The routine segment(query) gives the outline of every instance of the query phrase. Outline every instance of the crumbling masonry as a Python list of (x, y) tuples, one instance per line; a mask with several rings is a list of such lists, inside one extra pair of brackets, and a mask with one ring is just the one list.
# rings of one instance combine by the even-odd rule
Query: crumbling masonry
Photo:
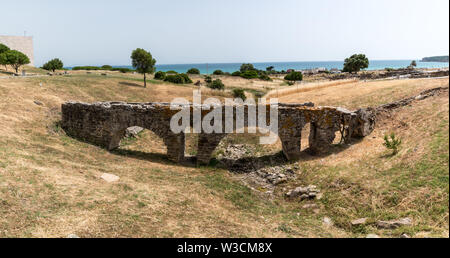
[[(167, 147), (167, 154), (169, 159), (176, 162), (181, 162), (185, 156), (185, 133), (174, 134), (170, 128), (170, 122), (173, 115), (179, 112), (179, 110), (171, 110), (169, 103), (138, 103), (106, 102), (90, 104), (77, 102), (69, 102), (62, 105), (62, 127), (70, 135), (77, 138), (112, 150), (119, 147), (121, 139), (125, 137), (126, 129), (133, 126), (138, 126), (152, 131), (162, 139)], [(375, 122), (375, 111), (371, 109), (361, 109), (353, 112), (342, 108), (326, 107), (314, 107), (314, 104), (278, 104), (278, 135), (282, 143), (283, 152), (288, 160), (295, 160), (300, 157), (301, 151), (302, 130), (309, 122), (311, 130), (309, 142), (311, 152), (319, 154), (327, 152), (335, 139), (337, 132), (341, 132), (344, 140), (348, 142), (351, 137), (365, 137), (373, 131)], [(214, 133), (210, 134), (199, 132), (197, 161), (201, 164), (206, 164), (210, 161), (212, 154), (220, 142), (226, 136), (225, 132), (220, 134)], [(245, 106), (243, 127), (248, 127), (248, 106)], [(266, 118), (270, 120), (270, 106), (268, 104)], [(202, 110), (202, 118), (211, 111)], [(236, 122), (236, 108), (234, 108), (234, 119)], [(234, 122), (234, 130), (239, 129)], [(191, 111), (191, 128), (193, 120)], [(194, 106), (188, 106), (192, 110)], [(225, 109), (221, 106), (223, 113)]]

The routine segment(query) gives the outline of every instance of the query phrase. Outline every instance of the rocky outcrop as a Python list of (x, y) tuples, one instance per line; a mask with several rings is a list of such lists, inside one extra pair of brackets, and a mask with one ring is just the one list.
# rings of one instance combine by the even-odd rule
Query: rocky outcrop
[(353, 121), (354, 124), (352, 126), (353, 130), (352, 135), (354, 137), (361, 137), (359, 138), (365, 137), (369, 135), (373, 132), (376, 122), (376, 113), (374, 109), (372, 108), (363, 108), (365, 109), (360, 109), (355, 112), (356, 114), (355, 118)]
[(404, 226), (408, 226), (412, 225), (412, 219), (410, 218), (402, 218), (402, 219), (387, 221), (378, 221), (377, 223), (377, 227), (383, 229), (393, 229)]

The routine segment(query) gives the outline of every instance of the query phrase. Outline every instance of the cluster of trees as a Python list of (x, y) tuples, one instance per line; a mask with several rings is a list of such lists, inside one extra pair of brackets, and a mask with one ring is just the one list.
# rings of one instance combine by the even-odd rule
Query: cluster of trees
[(18, 72), (20, 67), (22, 66), (30, 63), (30, 59), (26, 55), (21, 52), (16, 50), (12, 50), (4, 44), (0, 44), (0, 65), (4, 65), (6, 70), (8, 65), (13, 67), (13, 68), (17, 74)]
[(269, 76), (270, 73), (266, 71), (256, 69), (253, 65), (249, 63), (245, 63), (241, 65), (240, 70), (233, 73), (232, 72), (232, 76), (236, 76), (241, 77), (247, 79), (260, 79), (266, 81), (270, 81), (272, 80)]
[(186, 74), (170, 73), (168, 72), (159, 71), (155, 73), (154, 79), (173, 83), (178, 84), (189, 84), (194, 82), (189, 78), (190, 77)]

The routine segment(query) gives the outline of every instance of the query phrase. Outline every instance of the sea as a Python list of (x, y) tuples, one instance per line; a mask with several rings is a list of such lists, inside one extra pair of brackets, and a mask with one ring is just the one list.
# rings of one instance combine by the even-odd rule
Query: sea
[[(220, 70), (231, 73), (239, 70), (242, 63), (205, 63), (201, 64), (164, 64), (156, 65), (156, 70), (165, 72), (173, 70), (179, 73), (186, 73), (189, 69), (194, 68), (199, 69), (201, 74), (211, 74), (216, 70)], [(292, 69), (297, 70), (301, 70), (319, 68), (334, 69), (332, 68), (343, 69), (344, 61), (315, 61), (313, 62), (270, 62), (252, 63), (256, 69), (264, 70), (268, 67), (273, 66), (275, 70), (279, 71)], [(367, 70), (383, 70), (386, 68), (392, 68), (396, 69), (401, 68), (405, 68), (410, 65), (412, 60), (371, 60)], [(423, 62), (417, 61), (417, 68), (448, 68), (450, 63), (440, 62)], [(125, 66), (112, 66), (118, 68), (133, 68), (130, 66), (123, 65)]]

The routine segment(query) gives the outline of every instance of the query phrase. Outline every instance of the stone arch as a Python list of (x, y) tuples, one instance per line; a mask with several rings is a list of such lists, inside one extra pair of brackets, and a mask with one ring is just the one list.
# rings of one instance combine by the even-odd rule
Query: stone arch
[[(211, 159), (212, 155), (222, 140), (228, 136), (233, 135), (237, 135), (237, 130), (243, 128), (237, 128), (239, 129), (234, 129), (232, 133), (214, 133), (210, 134), (202, 133), (199, 134), (198, 142), (197, 163), (200, 164), (209, 164), (209, 163)], [(277, 138), (281, 140), (279, 134), (276, 134)], [(260, 128), (258, 127), (254, 127), (258, 130)], [(244, 128), (248, 128), (246, 127), (244, 126)]]
[(164, 126), (164, 123), (127, 123), (126, 125), (122, 124), (120, 127), (113, 131), (110, 139), (108, 145), (108, 149), (112, 150), (118, 148), (120, 145), (120, 141), (125, 137), (127, 129), (133, 126), (138, 126), (150, 131), (163, 140), (163, 141), (166, 146), (168, 159), (177, 162), (179, 162), (183, 160), (185, 156), (185, 134), (183, 133), (175, 134), (170, 130), (169, 126)]

